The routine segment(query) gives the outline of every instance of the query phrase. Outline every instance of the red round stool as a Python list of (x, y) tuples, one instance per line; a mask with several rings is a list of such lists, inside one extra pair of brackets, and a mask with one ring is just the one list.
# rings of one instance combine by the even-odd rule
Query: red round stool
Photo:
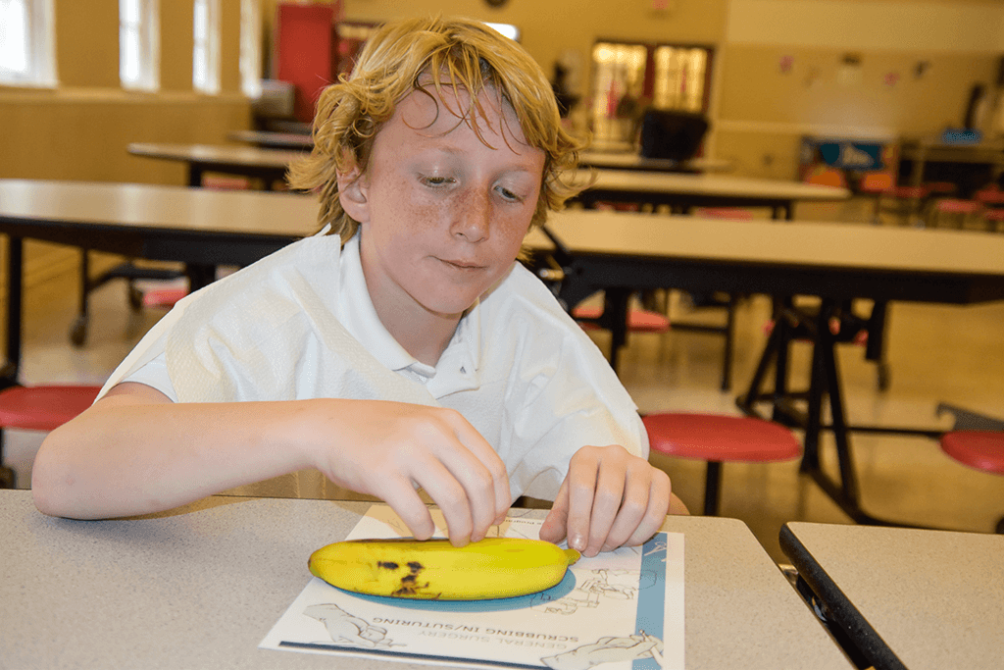
[(2, 430), (6, 428), (29, 430), (51, 431), (72, 419), (89, 407), (94, 401), (101, 386), (69, 385), (40, 385), (32, 387), (14, 386), (0, 391), (0, 488), (14, 488), (14, 471), (2, 465), (3, 445)]
[[(940, 439), (940, 446), (945, 453), (955, 460), (967, 466), (987, 472), (1004, 475), (1004, 431), (978, 430), (960, 430), (943, 433)], [(996, 533), (1004, 535), (1004, 518), (1000, 518), (996, 526)]]
[(956, 198), (944, 198), (935, 203), (934, 212), (935, 223), (939, 225), (942, 218), (947, 219), (952, 226), (959, 229), (964, 228), (967, 220), (981, 212), (984, 206), (981, 202), (974, 200), (968, 200)]
[(162, 288), (144, 291), (142, 301), (144, 307), (166, 309), (170, 309), (180, 300), (188, 294), (188, 288)]
[(1004, 432), (983, 430), (959, 430), (943, 434), (940, 440), (942, 450), (954, 459), (968, 466), (985, 471), (1004, 475)]
[(777, 423), (756, 418), (694, 413), (656, 413), (643, 417), (652, 450), (669, 456), (707, 461), (704, 508), (704, 515), (714, 516), (718, 513), (722, 473), (721, 467), (724, 462), (775, 462), (796, 459), (801, 453), (800, 445), (790, 430)]
[[(630, 309), (628, 315), (628, 330), (639, 332), (667, 332), (670, 328), (670, 322), (667, 316), (658, 312), (638, 309)], [(579, 322), (581, 327), (585, 329), (598, 329), (596, 322), (602, 315), (602, 307), (584, 306), (579, 306), (572, 309), (572, 317)]]

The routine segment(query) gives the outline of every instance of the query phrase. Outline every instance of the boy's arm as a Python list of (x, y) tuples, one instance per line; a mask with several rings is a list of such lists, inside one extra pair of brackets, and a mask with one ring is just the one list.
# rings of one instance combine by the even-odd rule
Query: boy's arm
[(686, 508), (672, 495), (669, 477), (661, 470), (650, 465), (646, 459), (633, 455), (618, 444), (605, 447), (583, 447), (573, 455), (567, 475), (560, 488), (553, 506), (540, 531), (540, 539), (557, 543), (567, 538), (569, 546), (589, 557), (622, 546), (632, 546), (645, 543), (661, 526), (673, 500), (677, 503), (675, 511), (686, 513)]
[(492, 524), (500, 522), (511, 502), (505, 466), (484, 439), (457, 413), (448, 409), (382, 401), (331, 399), (271, 402), (204, 403), (172, 403), (165, 395), (143, 384), (122, 383), (78, 417), (49, 434), (41, 446), (33, 466), (32, 488), (36, 504), (43, 513), (76, 518), (103, 518), (143, 514), (170, 509), (231, 488), (314, 466), (338, 485), (385, 499), (420, 540), (431, 536), (435, 527), (415, 488), (423, 488), (443, 511), (452, 543), (459, 545), (482, 538)]

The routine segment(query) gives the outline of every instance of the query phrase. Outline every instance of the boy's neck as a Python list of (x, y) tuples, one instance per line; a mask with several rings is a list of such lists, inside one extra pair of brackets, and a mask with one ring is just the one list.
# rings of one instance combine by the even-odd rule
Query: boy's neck
[(461, 317), (453, 315), (440, 315), (428, 312), (419, 315), (409, 314), (404, 316), (400, 313), (384, 314), (377, 308), (378, 315), (387, 330), (404, 349), (420, 362), (434, 367), (451, 340)]

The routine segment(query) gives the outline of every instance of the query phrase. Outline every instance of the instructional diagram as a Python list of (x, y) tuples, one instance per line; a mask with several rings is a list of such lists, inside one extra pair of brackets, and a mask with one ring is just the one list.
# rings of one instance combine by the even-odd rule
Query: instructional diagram
[[(388, 660), (487, 667), (622, 670), (681, 670), (684, 666), (683, 534), (659, 533), (643, 546), (620, 549), (577, 561), (558, 585), (536, 594), (492, 600), (466, 601), (414, 600), (364, 595), (339, 590), (314, 576), (262, 642), (260, 648), (316, 653), (378, 657)], [(405, 537), (410, 533), (387, 505), (373, 505), (346, 539)], [(498, 536), (537, 539), (542, 521), (514, 513), (497, 530)], [(445, 524), (440, 514), (435, 518), (440, 537)]]

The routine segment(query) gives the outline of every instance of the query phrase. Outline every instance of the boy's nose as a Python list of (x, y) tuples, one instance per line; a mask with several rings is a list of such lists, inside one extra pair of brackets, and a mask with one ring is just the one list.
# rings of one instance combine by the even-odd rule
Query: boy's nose
[(467, 194), (467, 197), (463, 198), (453, 219), (452, 230), (453, 234), (463, 238), (468, 242), (478, 242), (488, 238), (491, 212), (490, 195), (480, 191)]

